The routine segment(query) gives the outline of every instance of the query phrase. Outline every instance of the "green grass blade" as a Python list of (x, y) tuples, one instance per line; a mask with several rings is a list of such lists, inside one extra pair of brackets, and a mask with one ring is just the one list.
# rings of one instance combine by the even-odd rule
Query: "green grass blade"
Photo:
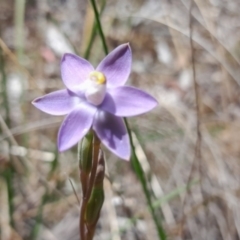
[[(84, 58), (87, 59), (89, 59), (90, 54), (92, 46), (94, 42), (97, 32), (98, 29), (96, 21), (94, 22), (94, 26), (93, 26), (90, 38), (87, 48), (84, 54)], [(106, 0), (103, 0), (101, 5), (100, 14), (99, 13), (100, 17), (104, 9), (106, 4)]]
[[(166, 234), (162, 226), (160, 218), (156, 215), (155, 209), (152, 200), (152, 195), (148, 187), (148, 183), (145, 176), (143, 169), (136, 155), (131, 132), (129, 129), (129, 127), (127, 127), (127, 128), (129, 132), (128, 132), (132, 149), (132, 153), (131, 162), (134, 170), (138, 178), (141, 183), (147, 202), (149, 208), (156, 227), (158, 233), (159, 239), (164, 240), (166, 239)], [(125, 118), (125, 122), (126, 126), (129, 126), (126, 120)]]
[(99, 32), (102, 42), (104, 51), (107, 56), (108, 53), (108, 48), (106, 42), (106, 41), (102, 28), (100, 19), (100, 15), (97, 8), (95, 1), (96, 0), (91, 0), (91, 2), (94, 12), (96, 23), (97, 28)]
[(169, 194), (165, 195), (156, 201), (154, 201), (153, 206), (154, 208), (158, 208), (165, 204), (166, 203), (170, 201), (178, 196), (182, 193), (187, 191), (188, 190), (193, 186), (199, 183), (199, 181), (200, 180), (196, 179), (194, 180), (193, 180), (186, 185), (179, 187), (170, 192)]

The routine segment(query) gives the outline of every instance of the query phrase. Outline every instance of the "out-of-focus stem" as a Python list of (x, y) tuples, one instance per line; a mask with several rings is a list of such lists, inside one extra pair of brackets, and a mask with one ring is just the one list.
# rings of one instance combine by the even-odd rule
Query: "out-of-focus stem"
[(14, 10), (15, 15), (14, 19), (15, 23), (15, 34), (16, 36), (15, 41), (15, 45), (17, 52), (18, 61), (21, 63), (22, 58), (23, 54), (24, 42), (24, 22), (25, 6), (26, 0), (15, 0), (15, 12)]
[(5, 63), (2, 49), (0, 47), (0, 69), (2, 81), (2, 86), (3, 102), (6, 113), (5, 116), (6, 116), (5, 119), (6, 124), (10, 127), (10, 111), (8, 102), (7, 85), (7, 78), (5, 70)]

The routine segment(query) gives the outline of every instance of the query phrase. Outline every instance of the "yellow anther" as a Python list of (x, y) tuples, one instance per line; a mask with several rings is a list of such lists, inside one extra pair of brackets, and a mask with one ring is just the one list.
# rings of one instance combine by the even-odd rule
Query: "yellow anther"
[(103, 73), (96, 71), (94, 71), (90, 73), (90, 79), (96, 81), (96, 83), (101, 84), (105, 84), (106, 82), (106, 78)]

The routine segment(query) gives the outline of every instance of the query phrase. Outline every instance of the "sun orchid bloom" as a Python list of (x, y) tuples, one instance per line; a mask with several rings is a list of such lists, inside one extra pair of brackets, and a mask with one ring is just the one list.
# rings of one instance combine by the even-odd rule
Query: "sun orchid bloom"
[(46, 113), (54, 115), (67, 115), (60, 128), (58, 135), (58, 148), (60, 152), (67, 150), (73, 146), (84, 137), (91, 128), (94, 130), (100, 140), (108, 149), (119, 157), (126, 160), (130, 158), (131, 151), (129, 137), (122, 117), (126, 117), (133, 116), (144, 113), (152, 109), (157, 105), (157, 101), (153, 97), (141, 90), (128, 86), (124, 86), (129, 76), (131, 70), (132, 56), (129, 44), (122, 44), (115, 49), (102, 60), (96, 69), (86, 60), (73, 54), (68, 53), (63, 56), (61, 64), (61, 71), (62, 79), (66, 87), (66, 89), (56, 91), (36, 99), (32, 102), (34, 106)]

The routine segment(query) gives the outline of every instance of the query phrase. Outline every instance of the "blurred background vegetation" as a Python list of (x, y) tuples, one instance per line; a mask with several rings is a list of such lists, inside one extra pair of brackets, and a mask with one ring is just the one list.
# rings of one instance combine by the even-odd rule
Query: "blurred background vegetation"
[[(95, 240), (151, 240), (155, 239), (234, 240), (240, 239), (240, 78), (240, 2), (236, 0), (105, 0), (97, 0), (97, 5), (107, 45), (110, 50), (123, 43), (129, 42), (133, 53), (132, 71), (128, 84), (142, 89), (154, 95), (160, 105), (150, 113), (129, 119), (129, 124), (132, 130), (136, 156), (131, 162), (121, 161), (107, 151), (107, 169), (105, 185), (106, 198), (96, 232)], [(78, 225), (79, 209), (78, 200), (81, 196), (76, 148), (59, 154), (56, 147), (56, 141), (58, 128), (63, 118), (50, 116), (34, 108), (30, 103), (33, 99), (49, 92), (64, 88), (60, 75), (60, 61), (63, 54), (67, 52), (75, 53), (90, 60), (95, 66), (105, 55), (90, 1), (81, 0), (0, 0), (0, 240), (78, 240)]]

